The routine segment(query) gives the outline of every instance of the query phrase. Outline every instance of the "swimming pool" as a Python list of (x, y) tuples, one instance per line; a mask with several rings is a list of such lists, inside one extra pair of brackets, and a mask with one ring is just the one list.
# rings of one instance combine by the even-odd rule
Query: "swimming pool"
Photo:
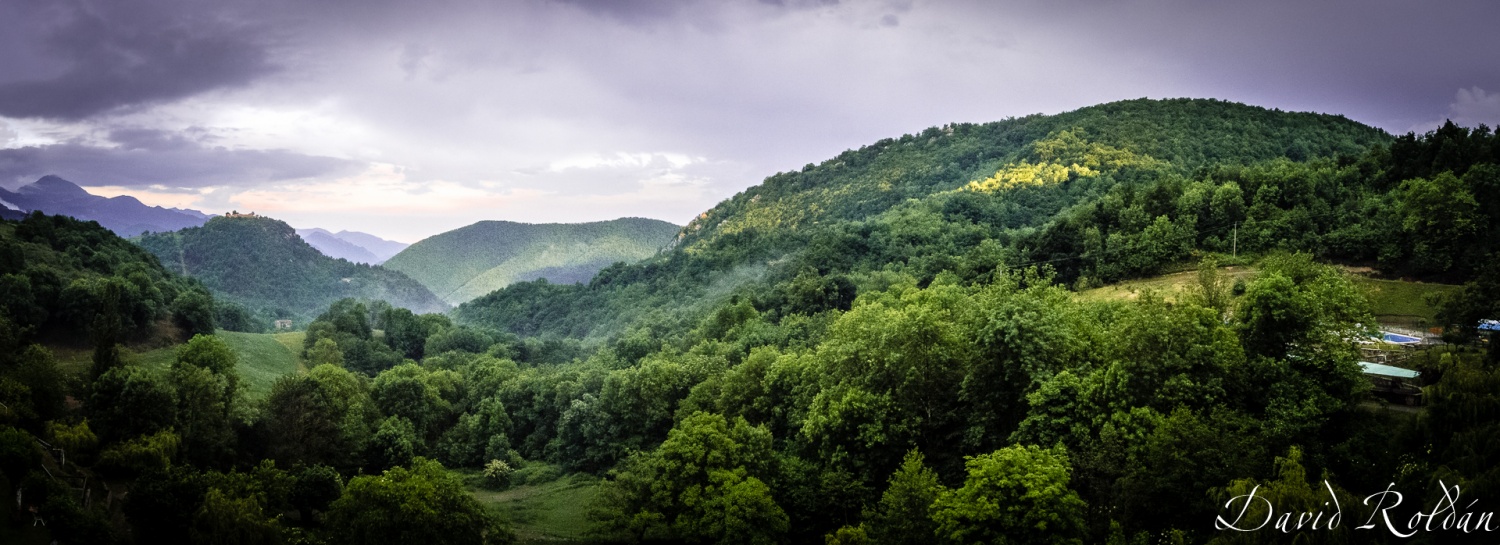
[(1421, 342), (1421, 338), (1382, 331), (1382, 340), (1387, 342), (1401, 344), (1416, 343)]

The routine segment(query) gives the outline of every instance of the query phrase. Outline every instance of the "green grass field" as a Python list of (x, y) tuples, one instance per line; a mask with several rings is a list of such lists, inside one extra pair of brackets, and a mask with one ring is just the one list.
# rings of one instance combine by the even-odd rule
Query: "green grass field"
[[(1190, 270), (1141, 279), (1131, 280), (1078, 292), (1076, 296), (1083, 301), (1134, 300), (1147, 291), (1151, 291), (1168, 301), (1174, 301), (1198, 283), (1197, 270)], [(1220, 272), (1231, 285), (1238, 278), (1249, 282), (1257, 271), (1255, 267), (1243, 266), (1228, 266), (1219, 268)]]
[(295, 351), (288, 348), (276, 334), (258, 334), (231, 332), (221, 332), (217, 335), (226, 342), (239, 358), (238, 369), (252, 398), (262, 398), (270, 392), (271, 387), (277, 379), (286, 374), (298, 372), (301, 367), (298, 355), (301, 349)]
[[(268, 394), (275, 380), (285, 374), (303, 371), (299, 355), (302, 333), (261, 334), (221, 331), (215, 334), (228, 345), (238, 358), (237, 369), (251, 399), (259, 399)], [(129, 361), (133, 361), (153, 369), (165, 369), (175, 361), (180, 345), (139, 352), (130, 351), (123, 355)], [(60, 363), (66, 368), (88, 369), (90, 352), (69, 351), (67, 361), (58, 353)], [(296, 350), (290, 349), (290, 345), (296, 345)]]
[(1355, 284), (1364, 290), (1366, 296), (1370, 303), (1372, 312), (1379, 318), (1412, 317), (1432, 323), (1438, 309), (1433, 298), (1456, 294), (1462, 287), (1453, 285), (1375, 279), (1364, 277), (1354, 277)]
[(305, 363), (301, 358), (306, 332), (285, 332), (272, 334), (276, 341), (280, 343), (288, 349), (297, 358), (297, 371), (306, 373), (307, 369)]
[[(1419, 323), (1432, 324), (1439, 306), (1437, 298), (1457, 293), (1462, 287), (1453, 285), (1370, 278), (1370, 269), (1345, 267), (1352, 281), (1365, 295), (1370, 304), (1372, 314), (1381, 322), (1408, 325)], [(1085, 301), (1133, 300), (1148, 290), (1153, 291), (1168, 301), (1173, 301), (1187, 292), (1197, 281), (1197, 271), (1187, 271), (1128, 281), (1078, 292), (1076, 297)], [(1237, 279), (1252, 280), (1258, 270), (1255, 266), (1220, 267), (1221, 273), (1231, 281)]]
[[(525, 484), (498, 491), (471, 486), (470, 490), (481, 502), (509, 521), (518, 538), (519, 543), (551, 543), (555, 544), (586, 543), (595, 524), (587, 518), (587, 511), (599, 493), (602, 482), (595, 477), (583, 474), (562, 476), (547, 482)], [(471, 483), (477, 479), (469, 478)]]

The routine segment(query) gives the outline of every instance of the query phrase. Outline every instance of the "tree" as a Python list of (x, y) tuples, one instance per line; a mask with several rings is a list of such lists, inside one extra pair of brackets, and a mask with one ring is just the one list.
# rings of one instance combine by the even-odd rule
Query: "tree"
[(442, 397), (439, 389), (432, 379), (436, 376), (449, 372), (444, 371), (430, 372), (418, 365), (407, 363), (381, 372), (374, 380), (370, 397), (383, 415), (403, 417), (414, 428), (418, 438), (426, 438), (436, 423), (448, 417), (452, 408), (450, 402)]
[[(40, 345), (34, 344), (17, 351), (8, 351), (0, 356), (0, 402), (6, 405), (0, 409), (0, 416), (6, 416), (7, 412), (19, 417), (22, 424), (35, 429), (37, 424), (60, 417), (64, 414), (67, 391), (65, 375), (58, 369), (57, 363), (51, 352)], [(6, 347), (0, 342), (0, 350), (14, 350), (19, 347)], [(9, 324), (0, 316), (0, 329)]]
[(206, 494), (202, 505), (194, 514), (189, 534), (195, 542), (231, 545), (274, 545), (280, 543), (281, 532), (279, 523), (267, 517), (260, 502), (253, 497), (245, 498), (232, 497), (217, 488), (210, 488)]
[(103, 450), (96, 465), (105, 475), (123, 475), (134, 476), (170, 468), (173, 460), (177, 457), (181, 441), (178, 435), (170, 430), (163, 430), (150, 435), (143, 435), (127, 441), (113, 445)]
[(1500, 334), (1492, 332), (1486, 333), (1478, 329), (1481, 320), (1500, 319), (1500, 260), (1495, 259), (1499, 254), (1494, 254), (1487, 262), (1476, 279), (1465, 284), (1462, 290), (1444, 300), (1437, 317), (1444, 324), (1448, 326), (1445, 330), (1445, 339), (1457, 342), (1469, 342), (1488, 334), (1488, 360), (1491, 365), (1500, 364)]
[(1366, 300), (1345, 276), (1333, 267), (1315, 263), (1309, 254), (1280, 254), (1266, 258), (1260, 275), (1249, 286), (1237, 309), (1243, 345), (1251, 355), (1281, 358), (1295, 351), (1303, 355), (1316, 350), (1333, 350), (1348, 344), (1347, 340), (1368, 333), (1368, 324), (1374, 323)]
[(611, 532), (638, 540), (675, 538), (697, 543), (772, 543), (787, 530), (787, 516), (774, 501), (762, 477), (768, 477), (771, 467), (770, 435), (764, 428), (751, 426), (742, 418), (736, 418), (733, 425), (721, 415), (700, 412), (686, 418), (670, 431), (668, 438), (657, 450), (627, 458), (605, 489), (601, 508), (592, 514)]
[(4, 425), (0, 430), (0, 475), (12, 483), (20, 482), (21, 478), (29, 471), (40, 465), (42, 457), (39, 447), (32, 436), (24, 431)]
[(503, 457), (509, 448), (509, 440), (506, 434), (511, 425), (511, 420), (500, 400), (494, 397), (488, 397), (479, 402), (472, 412), (460, 416), (458, 422), (445, 433), (439, 441), (437, 448), (442, 460), (451, 465), (462, 467), (475, 467), (487, 460)]
[(307, 350), (306, 356), (306, 360), (310, 366), (316, 366), (325, 364), (343, 367), (345, 363), (343, 353), (339, 348), (336, 342), (330, 338), (321, 338), (316, 341), (312, 347)]
[(922, 290), (908, 284), (858, 299), (853, 309), (837, 318), (815, 356), (820, 361), (823, 387), (810, 406), (801, 431), (824, 458), (831, 462), (853, 462), (862, 481), (869, 482), (887, 475), (911, 445), (934, 444), (952, 435), (963, 422), (951, 392), (960, 389), (966, 369), (973, 367), (978, 351), (973, 336), (978, 327), (976, 302), (948, 275)]
[(74, 425), (59, 421), (48, 422), (47, 430), (53, 444), (63, 451), (60, 463), (65, 465), (69, 456), (73, 457), (75, 463), (79, 463), (90, 458), (90, 456), (99, 443), (97, 436), (89, 429), (87, 418)]
[(397, 415), (384, 419), (370, 440), (365, 457), (371, 469), (382, 470), (411, 464), (422, 445), (421, 440), (408, 420)]
[(1413, 240), (1412, 264), (1419, 272), (1446, 273), (1453, 269), (1470, 270), (1474, 265), (1454, 259), (1462, 256), (1461, 250), (1471, 244), (1474, 238), (1488, 227), (1486, 219), (1480, 212), (1480, 204), (1467, 185), (1451, 172), (1443, 172), (1430, 179), (1416, 178), (1403, 181), (1398, 191), (1398, 206), (1403, 231)]
[(332, 365), (319, 365), (306, 375), (286, 375), (276, 381), (269, 395), (262, 421), (266, 430), (268, 456), (288, 464), (322, 464), (349, 469), (357, 468), (360, 462), (349, 454), (363, 451), (376, 415), (365, 384), (348, 371)]
[(391, 543), (442, 543), (460, 545), (472, 544), (509, 543), (513, 538), (509, 531), (501, 526), (489, 511), (465, 490), (461, 481), (435, 461), (417, 458), (409, 468), (397, 467), (389, 469), (378, 475), (361, 475), (350, 480), (340, 497), (331, 504), (327, 517), (328, 536), (333, 543), (356, 545)]
[(476, 329), (464, 326), (458, 326), (443, 329), (434, 333), (427, 339), (422, 353), (435, 355), (450, 351), (462, 351), (476, 354), (484, 352), (494, 341), (490, 336)]
[(290, 492), (289, 501), (292, 506), (300, 511), (305, 520), (312, 520), (315, 511), (326, 511), (332, 503), (342, 495), (344, 484), (343, 479), (337, 471), (326, 465), (303, 466), (296, 474), (296, 482)]
[(215, 306), (212, 297), (205, 292), (197, 289), (183, 291), (173, 300), (170, 307), (174, 321), (186, 336), (211, 335), (215, 332)]
[(228, 385), (225, 391), (226, 404), (233, 400), (238, 393), (239, 376), (236, 367), (238, 358), (224, 341), (213, 335), (195, 335), (180, 351), (177, 358), (178, 363), (204, 369), (224, 379)]
[(925, 466), (923, 455), (914, 448), (906, 456), (901, 467), (890, 477), (888, 486), (875, 510), (866, 517), (868, 521), (867, 531), (873, 541), (893, 545), (924, 545), (932, 542), (936, 529), (932, 516), (932, 507), (942, 491), (935, 472)]
[[(1213, 545), (1284, 543), (1285, 534), (1274, 527), (1278, 519), (1289, 513), (1300, 515), (1321, 513), (1331, 516), (1337, 512), (1333, 507), (1334, 503), (1350, 511), (1347, 518), (1342, 517), (1337, 528), (1330, 527), (1330, 518), (1324, 517), (1318, 531), (1296, 531), (1296, 542), (1314, 544), (1345, 544), (1362, 542), (1353, 532), (1356, 525), (1363, 523), (1364, 518), (1357, 516), (1362, 509), (1359, 498), (1330, 483), (1327, 474), (1317, 485), (1309, 481), (1302, 463), (1303, 453), (1299, 447), (1291, 447), (1286, 456), (1275, 458), (1275, 479), (1260, 483), (1253, 479), (1236, 479), (1227, 486), (1210, 490), (1217, 506), (1224, 506), (1215, 520), (1214, 538), (1207, 542)], [(1291, 519), (1290, 524), (1295, 529), (1299, 523), (1312, 523)]]
[(1131, 449), (1131, 463), (1120, 481), (1122, 513), (1128, 527), (1155, 530), (1172, 528), (1190, 531), (1200, 528), (1203, 521), (1212, 519), (1215, 506), (1204, 502), (1188, 502), (1183, 499), (1200, 497), (1211, 488), (1240, 476), (1254, 473), (1267, 459), (1257, 423), (1246, 416), (1226, 409), (1219, 409), (1201, 417), (1184, 408), (1178, 408), (1160, 422), (1140, 444)]
[(958, 544), (1081, 544), (1085, 529), (1083, 516), (1087, 505), (1068, 487), (1071, 471), (1066, 452), (1063, 448), (1045, 449), (1034, 446), (1012, 446), (984, 455), (968, 457), (966, 464), (968, 475), (962, 488), (944, 491), (933, 505), (932, 519), (938, 525), (937, 534), (942, 541)]
[(1193, 288), (1193, 294), (1203, 306), (1219, 312), (1221, 316), (1228, 310), (1231, 298), (1230, 281), (1218, 269), (1218, 260), (1212, 256), (1206, 256), (1199, 263), (1197, 278), (1198, 282)]
[(404, 308), (393, 308), (385, 311), (383, 318), (386, 344), (408, 359), (419, 361), (424, 357), (424, 346), (430, 333), (429, 329), (424, 321), (409, 310)]
[(127, 438), (154, 433), (172, 426), (176, 411), (173, 395), (168, 387), (145, 370), (138, 367), (119, 367), (107, 371), (94, 382), (88, 404), (90, 416), (102, 441), (108, 443)]

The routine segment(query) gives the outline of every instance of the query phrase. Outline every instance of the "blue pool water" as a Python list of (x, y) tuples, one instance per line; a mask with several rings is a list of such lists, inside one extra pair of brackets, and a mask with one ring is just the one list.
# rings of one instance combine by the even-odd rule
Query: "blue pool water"
[(1422, 339), (1416, 337), (1387, 332), (1382, 332), (1382, 339), (1388, 342), (1397, 343), (1411, 343), (1418, 342)]

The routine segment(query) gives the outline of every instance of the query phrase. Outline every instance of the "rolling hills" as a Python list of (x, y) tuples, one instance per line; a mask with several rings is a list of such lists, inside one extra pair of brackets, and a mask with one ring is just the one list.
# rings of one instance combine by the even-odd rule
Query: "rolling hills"
[(516, 282), (543, 279), (555, 284), (570, 284), (589, 281), (598, 271), (616, 262), (633, 262), (652, 256), (678, 233), (679, 227), (663, 221), (640, 218), (622, 218), (608, 221), (574, 224), (532, 224), (503, 221), (485, 221), (427, 238), (412, 245), (384, 263), (386, 268), (404, 273), (426, 286), (444, 300), (456, 305)]
[(327, 307), (332, 302), (343, 298), (380, 299), (417, 312), (443, 312), (448, 306), (414, 280), (398, 272), (325, 256), (300, 238), (292, 228), (283, 222), (266, 217), (216, 217), (203, 226), (170, 233), (151, 234), (140, 238), (138, 243), (158, 257), (169, 269), (200, 280), (221, 298), (243, 305), (263, 318), (294, 318), (304, 323)]
[[(1215, 100), (1140, 100), (1098, 105), (1056, 115), (1036, 115), (988, 123), (950, 124), (876, 142), (795, 171), (778, 173), (706, 211), (685, 226), (670, 250), (637, 265), (606, 269), (587, 286), (516, 284), (461, 305), (456, 314), (461, 321), (509, 329), (520, 334), (554, 334), (601, 338), (625, 330), (636, 318), (657, 311), (697, 313), (738, 292), (778, 299), (772, 306), (823, 299), (805, 311), (838, 300), (836, 284), (850, 282), (877, 270), (908, 274), (925, 283), (945, 270), (973, 280), (991, 273), (997, 267), (1044, 263), (1058, 270), (1062, 282), (1155, 274), (1154, 265), (1187, 258), (1194, 248), (1228, 252), (1227, 228), (1253, 224), (1255, 237), (1241, 236), (1238, 248), (1269, 249), (1282, 231), (1325, 237), (1332, 224), (1289, 226), (1296, 218), (1356, 207), (1363, 181), (1344, 188), (1305, 180), (1331, 177), (1323, 170), (1354, 169), (1356, 159), (1393, 141), (1391, 135), (1340, 116), (1280, 111)], [(800, 276), (824, 284), (813, 298), (765, 289)], [(1110, 216), (1083, 219), (1090, 212)]]

